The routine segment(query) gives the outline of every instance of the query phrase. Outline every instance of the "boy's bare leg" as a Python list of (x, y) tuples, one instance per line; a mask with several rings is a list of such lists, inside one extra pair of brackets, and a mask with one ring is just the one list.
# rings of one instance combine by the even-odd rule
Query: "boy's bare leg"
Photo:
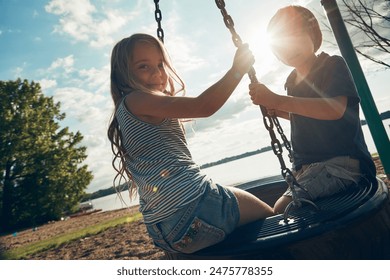
[(284, 213), (285, 210), (288, 204), (292, 201), (292, 197), (288, 196), (282, 195), (276, 202), (274, 206), (273, 210), (275, 214), (280, 214)]

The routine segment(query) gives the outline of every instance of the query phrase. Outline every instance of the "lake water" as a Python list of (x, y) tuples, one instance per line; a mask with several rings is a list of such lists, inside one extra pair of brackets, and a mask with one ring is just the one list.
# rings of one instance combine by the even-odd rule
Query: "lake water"
[[(222, 164), (204, 169), (202, 170), (214, 180), (212, 181), (225, 185), (234, 185), (243, 182), (249, 181), (268, 176), (280, 174), (280, 168), (278, 160), (272, 151), (267, 152)], [(93, 205), (95, 209), (101, 209), (105, 211), (123, 208), (123, 207), (137, 205), (138, 203), (138, 199), (131, 202), (127, 191), (121, 193), (121, 195), (126, 204), (124, 204), (118, 196), (118, 194), (113, 194), (92, 200)], [(287, 165), (288, 160), (285, 160)]]
[[(233, 161), (215, 166), (203, 169), (204, 173), (210, 176), (214, 181), (223, 185), (233, 185), (275, 175), (280, 175), (280, 164), (272, 150), (264, 153), (259, 154)], [(95, 209), (101, 209), (105, 211), (118, 209), (139, 204), (137, 199), (131, 202), (127, 191), (121, 193), (123, 199), (125, 204), (120, 199), (117, 194), (113, 194), (92, 200), (93, 205)], [(371, 153), (375, 153), (377, 151), (367, 125), (363, 125), (363, 130), (368, 148)], [(388, 135), (390, 135), (390, 119), (388, 119), (383, 122)], [(287, 152), (284, 148), (284, 158), (286, 165), (290, 168), (290, 164), (286, 154)]]

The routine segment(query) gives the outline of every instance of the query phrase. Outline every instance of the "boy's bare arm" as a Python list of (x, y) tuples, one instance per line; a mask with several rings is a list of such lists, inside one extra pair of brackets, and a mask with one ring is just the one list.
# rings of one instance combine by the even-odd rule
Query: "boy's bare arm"
[(270, 116), (274, 116), (288, 120), (290, 119), (290, 114), (289, 112), (273, 109), (267, 109), (268, 113)]
[[(344, 96), (339, 96), (331, 98), (305, 98), (281, 95), (276, 94), (270, 90), (263, 84), (249, 84), (250, 91), (249, 93), (254, 104), (262, 105), (269, 109), (273, 109), (277, 112), (281, 111), (284, 112), (288, 112), (304, 116), (321, 120), (336, 120), (342, 117), (346, 109), (348, 97)], [(286, 115), (281, 115), (282, 117)]]
[(292, 113), (316, 119), (323, 120), (335, 120), (339, 119), (343, 116), (346, 109), (347, 104), (347, 100), (348, 100), (346, 96), (339, 96), (332, 98), (305, 98), (286, 96), (279, 96), (279, 103), (276, 108), (277, 110), (288, 111)]

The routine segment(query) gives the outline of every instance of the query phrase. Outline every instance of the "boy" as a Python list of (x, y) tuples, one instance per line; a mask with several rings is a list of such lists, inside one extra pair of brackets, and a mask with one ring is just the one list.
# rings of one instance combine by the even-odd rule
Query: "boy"
[[(293, 151), (293, 170), (298, 183), (306, 189), (297, 188), (298, 197), (312, 200), (333, 194), (355, 185), (364, 178), (371, 181), (375, 179), (375, 166), (366, 145), (359, 120), (359, 99), (356, 88), (348, 68), (342, 57), (338, 56), (331, 56), (326, 53), (316, 54), (322, 44), (322, 34), (317, 20), (310, 10), (300, 6), (288, 6), (279, 10), (270, 21), (267, 31), (271, 36), (271, 48), (276, 57), (285, 64), (295, 68), (288, 77), (285, 86), (287, 96), (275, 94), (262, 84), (253, 84), (249, 85), (251, 98), (254, 104), (262, 105), (277, 116), (291, 120), (291, 139)], [(278, 200), (274, 206), (274, 213), (283, 213), (286, 207), (292, 200), (292, 194), (290, 188)]]

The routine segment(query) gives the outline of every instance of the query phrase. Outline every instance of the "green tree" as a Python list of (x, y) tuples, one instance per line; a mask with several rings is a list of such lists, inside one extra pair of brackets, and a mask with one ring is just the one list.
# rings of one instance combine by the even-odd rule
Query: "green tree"
[(34, 226), (54, 219), (58, 219), (66, 212), (72, 212), (85, 193), (85, 189), (93, 177), (87, 166), (82, 164), (86, 157), (86, 148), (80, 144), (83, 138), (80, 132), (74, 133), (70, 132), (68, 127), (61, 128), (59, 122), (65, 118), (65, 114), (60, 112), (60, 103), (54, 103), (53, 98), (44, 96), (38, 83), (18, 80), (14, 81), (0, 81), (0, 211), (0, 230), (8, 230), (18, 227)]

